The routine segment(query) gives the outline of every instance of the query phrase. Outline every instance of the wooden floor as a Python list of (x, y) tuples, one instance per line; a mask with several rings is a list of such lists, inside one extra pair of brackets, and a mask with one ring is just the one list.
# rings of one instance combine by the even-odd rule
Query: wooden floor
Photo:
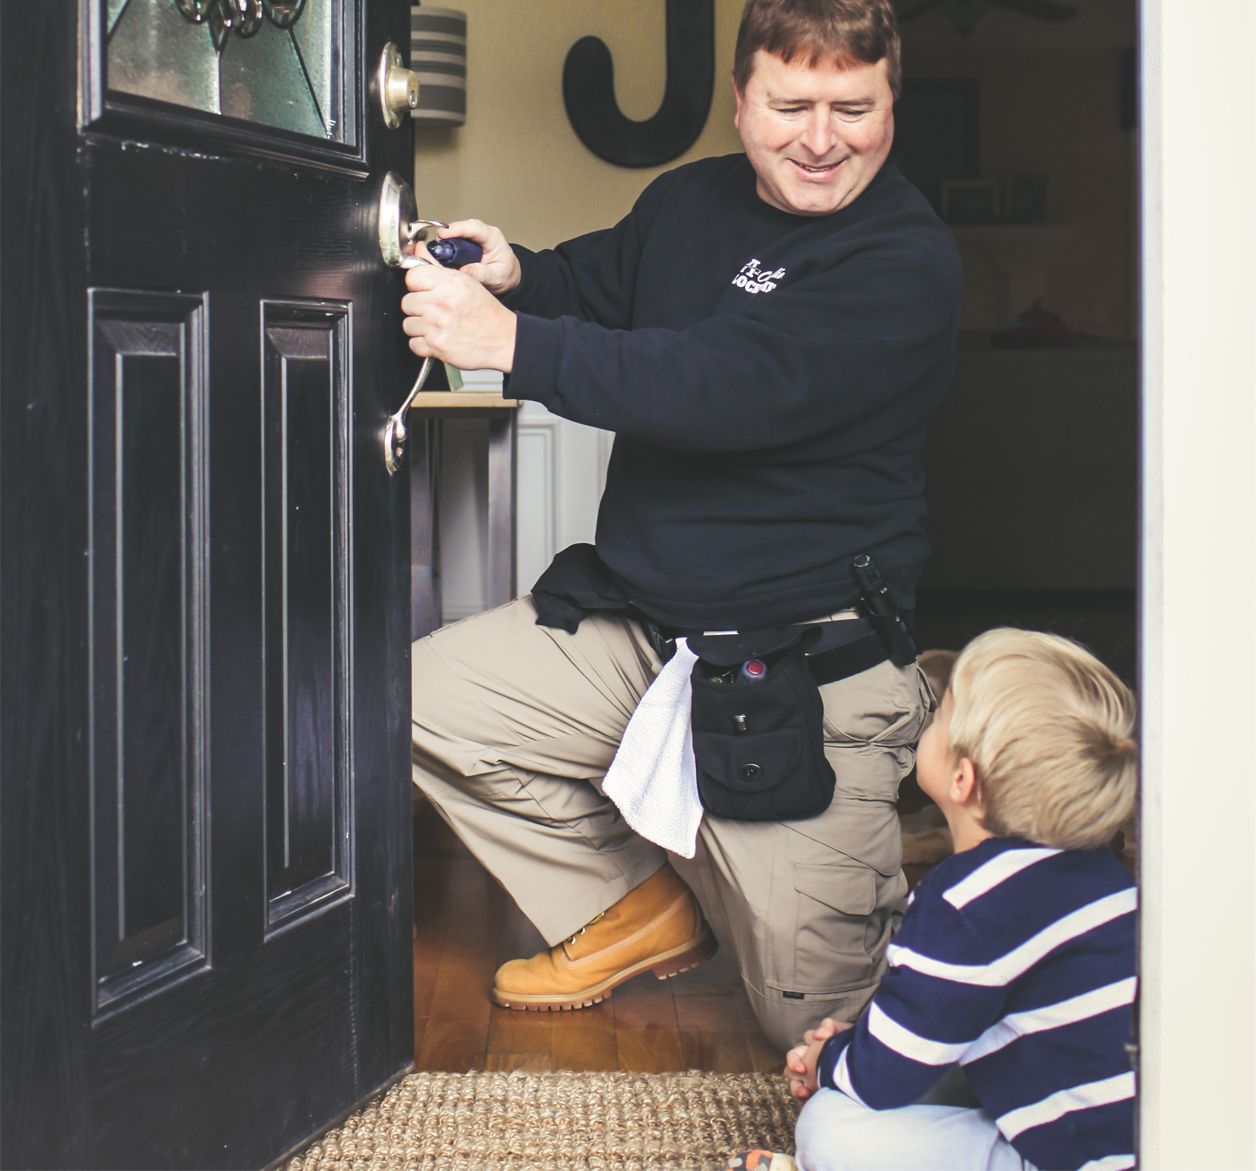
[[(543, 940), (504, 892), (464, 848), (429, 806), (415, 815), (414, 956), (415, 1063), (418, 1070), (453, 1072), (512, 1069), (659, 1072), (694, 1069), (718, 1072), (775, 1072), (783, 1069), (783, 1056), (761, 1036), (753, 1019), (731, 956), (723, 952), (698, 968), (662, 983), (648, 973), (617, 989), (607, 1002), (574, 1012), (522, 1013), (491, 1005), (489, 990), (496, 967), (510, 958), (529, 955), (543, 947)], [(1136, 873), (1134, 843), (1120, 839), (1113, 848)], [(925, 863), (904, 866), (911, 887), (930, 867)], [(915, 812), (924, 800), (917, 792), (907, 804)]]
[(722, 1072), (779, 1071), (784, 1056), (759, 1035), (730, 957), (722, 953), (699, 968), (663, 982), (648, 973), (617, 989), (607, 1002), (575, 1012), (521, 1013), (491, 1005), (488, 993), (494, 969), (507, 959), (529, 955), (544, 946), (542, 939), (495, 882), (449, 832), (429, 807), (415, 817), (414, 911), (415, 1068), (422, 1071), (551, 1070), (661, 1072), (692, 1069)]

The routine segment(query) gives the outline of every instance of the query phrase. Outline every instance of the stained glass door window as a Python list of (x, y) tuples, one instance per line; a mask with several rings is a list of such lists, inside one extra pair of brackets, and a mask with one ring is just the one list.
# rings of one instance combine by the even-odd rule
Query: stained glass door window
[(352, 117), (346, 117), (342, 65), (356, 54), (345, 42), (345, 5), (352, 0), (103, 0), (107, 87), (110, 92), (133, 95), (342, 143), (352, 142)]

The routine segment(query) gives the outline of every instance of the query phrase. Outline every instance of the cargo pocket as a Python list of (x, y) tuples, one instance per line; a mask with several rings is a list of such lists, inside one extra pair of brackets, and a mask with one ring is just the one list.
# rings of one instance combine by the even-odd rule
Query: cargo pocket
[(876, 876), (871, 869), (853, 860), (837, 860), (823, 865), (793, 864), (792, 891), (793, 913), (780, 916), (780, 926), (792, 936), (781, 934), (768, 982), (787, 997), (792, 993), (801, 998), (814, 994), (827, 995), (867, 986), (875, 976), (876, 964), (867, 947), (869, 917), (875, 913), (877, 898)]
[(788, 823), (786, 827), (801, 840), (790, 848), (798, 862), (822, 866), (850, 864), (861, 865), (888, 879), (900, 874), (902, 857), (900, 823), (894, 806), (886, 801), (855, 798), (840, 793), (822, 817)]

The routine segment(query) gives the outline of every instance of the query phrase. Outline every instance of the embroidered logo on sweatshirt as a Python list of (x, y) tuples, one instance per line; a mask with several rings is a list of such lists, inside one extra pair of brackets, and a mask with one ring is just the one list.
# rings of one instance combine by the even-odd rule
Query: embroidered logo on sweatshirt
[(765, 271), (760, 268), (760, 261), (754, 257), (742, 267), (731, 283), (753, 294), (772, 292), (787, 271), (783, 268), (779, 268), (774, 271)]

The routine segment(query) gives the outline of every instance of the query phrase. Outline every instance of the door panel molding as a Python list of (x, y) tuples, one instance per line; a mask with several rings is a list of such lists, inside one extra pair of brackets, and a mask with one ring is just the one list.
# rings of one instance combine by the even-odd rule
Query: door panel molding
[(598, 505), (605, 485), (605, 472), (613, 437), (610, 433), (568, 421), (545, 410), (540, 404), (528, 402), (520, 409), (518, 421), (518, 510), (517, 579), (520, 590), (528, 590), (558, 551), (574, 543), (594, 541)]
[(345, 303), (264, 300), (261, 305), (263, 367), (261, 385), (263, 525), (263, 623), (267, 933), (273, 933), (347, 897), (352, 891), (351, 693), (352, 659), (349, 581), (352, 498), (349, 437), (351, 392), (349, 372), (350, 307)]
[(559, 438), (556, 416), (549, 415), (542, 419), (530, 418), (525, 422), (520, 418), (517, 433), (517, 465), (519, 469), (517, 497), (517, 580), (521, 589), (529, 590), (558, 551), (558, 533), (560, 529), (558, 457)]
[(88, 292), (89, 346), (89, 621), (91, 660), (89, 788), (93, 813), (92, 939), (95, 1013), (169, 986), (209, 963), (206, 923), (207, 624), (206, 619), (207, 383), (208, 299), (204, 296), (94, 288)]
[[(597, 507), (604, 487), (613, 434), (560, 419), (535, 402), (525, 402), (517, 415), (516, 576), (519, 591), (527, 593), (558, 551), (573, 543), (594, 541)], [(444, 423), (439, 492), (441, 532), (448, 535), (440, 548), (443, 623), (452, 623), (484, 609), (489, 595), (486, 527), (483, 502), (484, 466), (484, 423)]]

